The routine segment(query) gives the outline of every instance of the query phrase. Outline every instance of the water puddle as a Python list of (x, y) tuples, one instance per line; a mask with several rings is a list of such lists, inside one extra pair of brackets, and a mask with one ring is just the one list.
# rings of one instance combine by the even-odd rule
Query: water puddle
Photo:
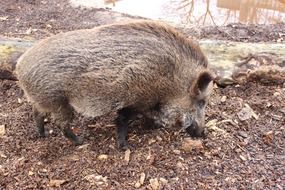
[(109, 8), (115, 11), (154, 19), (160, 19), (178, 24), (195, 25), (223, 25), (235, 22), (263, 24), (270, 24), (274, 23), (285, 22), (285, 0), (237, 0), (233, 1), (225, 0), (70, 0), (71, 4), (75, 6), (82, 6), (92, 8)]

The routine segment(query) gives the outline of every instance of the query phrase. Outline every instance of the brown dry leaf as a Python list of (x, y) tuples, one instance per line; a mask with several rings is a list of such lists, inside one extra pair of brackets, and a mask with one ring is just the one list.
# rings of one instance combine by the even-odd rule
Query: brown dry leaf
[(50, 181), (48, 185), (50, 187), (59, 187), (63, 184), (67, 182), (66, 180), (50, 180)]
[(5, 125), (0, 125), (0, 137), (4, 135), (5, 135), (6, 131), (5, 129)]
[(187, 152), (191, 152), (193, 150), (203, 150), (203, 148), (204, 148), (201, 140), (194, 140), (190, 138), (185, 138), (183, 142), (182, 143), (182, 149)]
[(128, 149), (125, 151), (125, 155), (124, 160), (127, 162), (125, 163), (129, 163), (130, 159), (130, 153), (131, 153), (130, 149)]
[(243, 108), (237, 113), (238, 117), (241, 121), (244, 121), (249, 119), (253, 117), (254, 118), (257, 120), (258, 118), (258, 116), (248, 104), (245, 104), (244, 107), (245, 108)]
[(266, 144), (271, 144), (273, 140), (273, 131), (269, 131), (263, 134), (263, 139)]

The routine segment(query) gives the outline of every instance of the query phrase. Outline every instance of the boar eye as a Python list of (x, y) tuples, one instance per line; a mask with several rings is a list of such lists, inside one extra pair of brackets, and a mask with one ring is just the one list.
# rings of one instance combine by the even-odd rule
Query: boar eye
[(200, 108), (204, 107), (206, 103), (206, 101), (204, 100), (199, 100), (198, 103), (197, 103)]

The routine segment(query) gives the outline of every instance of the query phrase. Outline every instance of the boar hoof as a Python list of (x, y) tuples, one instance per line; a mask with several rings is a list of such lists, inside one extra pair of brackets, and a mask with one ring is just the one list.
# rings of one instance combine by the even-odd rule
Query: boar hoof
[(124, 150), (130, 149), (130, 147), (128, 143), (126, 142), (128, 141), (120, 141), (119, 140), (118, 145), (119, 150), (126, 151)]

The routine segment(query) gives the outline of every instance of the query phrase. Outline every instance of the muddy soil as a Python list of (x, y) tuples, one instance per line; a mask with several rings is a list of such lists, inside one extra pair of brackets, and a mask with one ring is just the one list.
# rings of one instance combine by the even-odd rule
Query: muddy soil
[[(46, 125), (49, 134), (47, 138), (39, 138), (32, 120), (31, 107), (24, 97), (22, 97), (16, 82), (4, 80), (0, 82), (0, 189), (136, 189), (268, 189), (285, 189), (285, 85), (264, 85), (252, 82), (242, 86), (237, 85), (224, 88), (215, 88), (206, 112), (206, 118), (209, 128), (207, 138), (201, 139), (202, 147), (190, 150), (183, 146), (185, 139), (190, 138), (184, 133), (178, 133), (178, 129), (143, 129), (140, 120), (134, 122), (129, 135), (129, 142), (132, 147), (128, 161), (128, 153), (117, 150), (115, 138), (115, 127), (113, 123), (114, 114), (98, 118), (87, 118), (77, 115), (73, 125), (80, 129), (77, 133), (84, 138), (84, 145), (77, 147), (71, 145), (63, 136), (53, 122), (48, 119)], [(75, 9), (69, 6), (66, 1), (54, 0), (47, 1), (31, 0), (5, 0), (0, 6), (0, 30), (2, 35), (15, 37), (40, 39), (58, 32), (97, 26), (105, 22), (101, 15), (109, 15), (105, 10), (85, 9)], [(205, 27), (200, 29), (190, 30), (191, 36), (198, 38), (226, 39), (236, 41), (277, 41), (285, 31), (284, 24), (265, 26), (245, 26), (238, 23), (223, 27)]]

